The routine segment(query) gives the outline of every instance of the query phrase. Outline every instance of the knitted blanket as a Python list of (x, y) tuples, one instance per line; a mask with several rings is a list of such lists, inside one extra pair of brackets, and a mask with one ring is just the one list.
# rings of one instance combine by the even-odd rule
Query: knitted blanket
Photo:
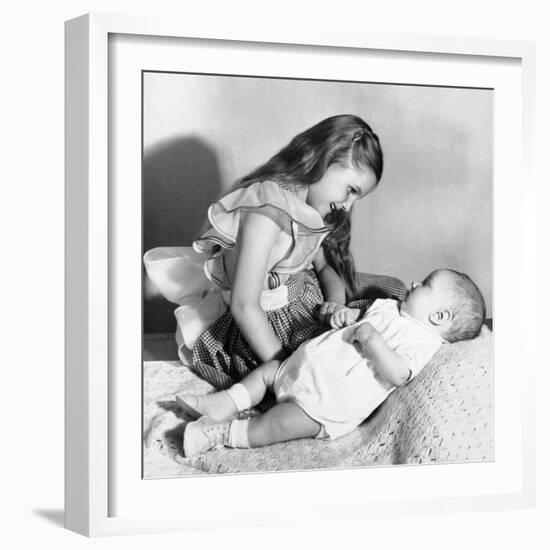
[(181, 476), (243, 472), (363, 467), (376, 465), (489, 461), (494, 459), (494, 434), (493, 335), (485, 326), (480, 336), (473, 340), (444, 345), (418, 376), (407, 385), (397, 389), (367, 420), (351, 433), (332, 442), (310, 439), (292, 441), (258, 449), (219, 449), (194, 458), (182, 457), (182, 435), (185, 424), (192, 420), (177, 408), (174, 401), (175, 394), (184, 391), (207, 393), (213, 388), (178, 362), (155, 361), (144, 363), (144, 477), (149, 479)]

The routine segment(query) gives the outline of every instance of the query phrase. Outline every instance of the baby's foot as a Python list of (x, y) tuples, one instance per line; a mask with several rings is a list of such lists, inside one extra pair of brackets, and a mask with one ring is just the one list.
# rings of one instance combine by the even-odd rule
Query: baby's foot
[(230, 421), (220, 422), (216, 422), (207, 417), (203, 417), (198, 420), (187, 424), (184, 433), (183, 444), (184, 456), (191, 457), (225, 445), (228, 442)]
[(176, 403), (186, 412), (194, 418), (199, 418), (203, 416), (207, 416), (216, 421), (221, 421), (232, 417), (236, 415), (238, 411), (234, 402), (229, 396), (226, 391), (222, 391), (200, 396), (192, 395), (188, 394), (176, 395)]

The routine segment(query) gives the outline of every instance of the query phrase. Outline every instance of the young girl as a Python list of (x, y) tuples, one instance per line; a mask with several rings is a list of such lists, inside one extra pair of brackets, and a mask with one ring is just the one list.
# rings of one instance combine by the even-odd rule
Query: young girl
[(274, 359), (281, 361), (304, 342), (324, 331), (323, 323), (354, 294), (355, 274), (350, 249), (350, 213), (353, 203), (375, 189), (382, 175), (383, 159), (378, 137), (361, 118), (350, 114), (329, 117), (298, 135), (274, 157), (241, 180), (208, 210), (209, 229), (193, 244), (193, 249), (154, 249), (146, 254), (144, 260), (149, 276), (165, 297), (181, 306), (177, 309), (179, 356), (185, 363), (190, 361), (198, 374), (218, 389), (228, 388), (261, 363)]

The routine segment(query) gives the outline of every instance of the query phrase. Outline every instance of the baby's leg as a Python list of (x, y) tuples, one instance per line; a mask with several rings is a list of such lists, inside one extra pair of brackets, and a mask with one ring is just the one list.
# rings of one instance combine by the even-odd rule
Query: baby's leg
[(317, 436), (321, 428), (320, 424), (307, 415), (296, 403), (290, 402), (284, 402), (276, 405), (265, 413), (259, 416), (248, 419), (248, 442), (251, 447), (260, 447), (290, 440)]
[(314, 437), (319, 433), (320, 425), (310, 417), (297, 405), (291, 401), (278, 404), (262, 415), (245, 419), (226, 420), (221, 422), (216, 422), (205, 416), (198, 420), (187, 425), (184, 434), (183, 448), (186, 457), (194, 456), (220, 446), (239, 448), (261, 447), (293, 439), (308, 437)]
[(259, 404), (265, 395), (268, 389), (273, 389), (276, 373), (282, 361), (272, 360), (264, 363), (252, 371), (240, 382), (246, 389), (249, 395), (252, 407)]
[(194, 417), (207, 416), (215, 420), (222, 420), (230, 417), (241, 411), (256, 405), (261, 401), (268, 389), (273, 387), (275, 376), (281, 361), (272, 360), (262, 364), (252, 371), (239, 383), (226, 390), (201, 396), (191, 395), (176, 395), (176, 401), (181, 408)]

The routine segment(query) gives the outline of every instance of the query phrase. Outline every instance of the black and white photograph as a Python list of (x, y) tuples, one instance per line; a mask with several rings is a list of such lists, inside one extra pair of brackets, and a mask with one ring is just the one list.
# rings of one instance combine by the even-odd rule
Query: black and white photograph
[(151, 71), (142, 71), (142, 210), (143, 478), (152, 479), (206, 475), (483, 462), (494, 461), (493, 258), (493, 167), (494, 89), (477, 88)]
[(549, 331), (549, 168), (550, 43), (545, 4), (528, 0), (520, 5), (466, 0), (456, 5), (429, 0), (384, 2), (288, 0), (266, 3), (248, 0), (202, 2), (105, 0), (49, 3), (21, 0), (3, 11), (3, 173), (4, 345), (2, 498), (4, 548), (171, 548), (200, 549), (351, 549), (361, 546), (404, 550), (548, 548), (550, 405), (543, 392), (550, 381), (544, 343)]

